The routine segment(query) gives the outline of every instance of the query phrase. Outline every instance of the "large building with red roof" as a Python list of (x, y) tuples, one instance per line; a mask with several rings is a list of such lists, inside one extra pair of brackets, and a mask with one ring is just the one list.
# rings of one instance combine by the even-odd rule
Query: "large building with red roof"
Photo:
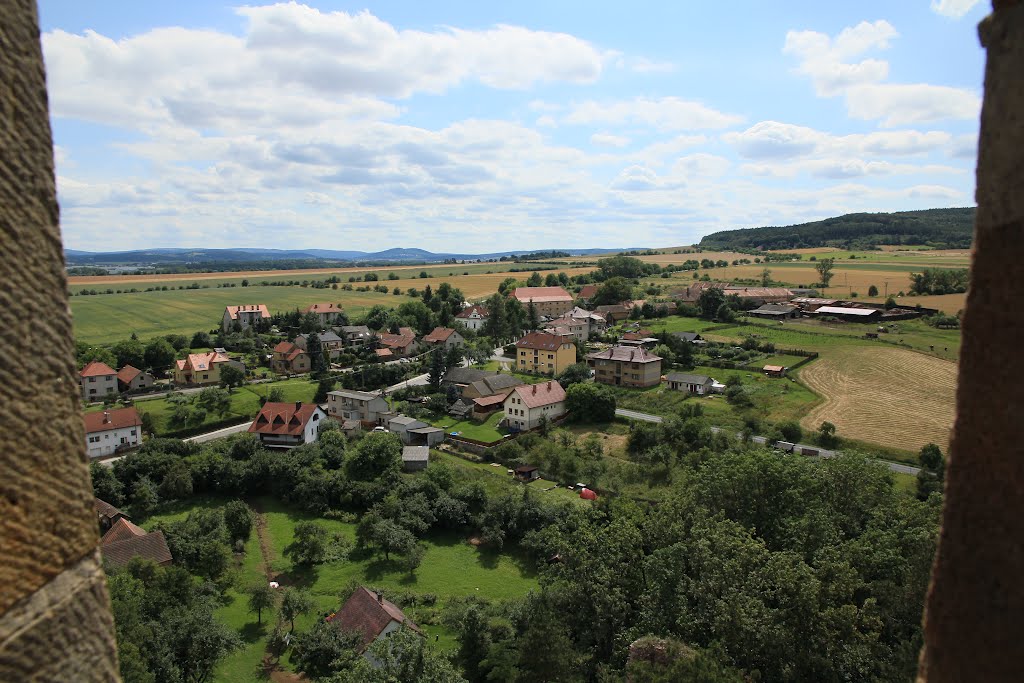
[(321, 427), (328, 415), (316, 404), (267, 402), (263, 406), (260, 412), (250, 426), (248, 432), (255, 435), (264, 446), (282, 448), (291, 448), (316, 441)]
[(87, 457), (94, 458), (109, 456), (126, 449), (138, 446), (142, 440), (142, 421), (135, 407), (113, 409), (84, 413), (83, 419), (86, 436)]
[(165, 538), (161, 531), (148, 532), (133, 523), (125, 516), (119, 516), (100, 538), (100, 549), (105, 564), (117, 567), (123, 566), (136, 556), (151, 560), (162, 567), (172, 563), (172, 556)]
[(265, 304), (249, 304), (251, 305), (230, 306), (226, 306), (222, 319), (222, 330), (225, 332), (231, 332), (236, 323), (242, 330), (251, 327), (264, 320), (269, 321), (271, 316)]
[(538, 384), (516, 386), (506, 397), (503, 402), (507, 425), (510, 429), (527, 430), (536, 428), (544, 418), (551, 420), (566, 414), (565, 400), (566, 392), (556, 380)]
[(83, 400), (90, 402), (101, 401), (106, 395), (118, 393), (118, 379), (117, 372), (109, 366), (99, 361), (90, 361), (80, 372), (80, 385)]
[(516, 342), (517, 353), (516, 358), (516, 369), (521, 372), (532, 372), (551, 375), (557, 375), (576, 362), (576, 347), (572, 336), (546, 333), (536, 331), (529, 333)]
[(553, 318), (559, 317), (570, 311), (574, 305), (572, 296), (562, 287), (556, 286), (552, 287), (517, 287), (512, 294), (525, 308), (532, 304), (538, 315)]
[(138, 369), (130, 365), (126, 365), (117, 372), (118, 385), (121, 391), (137, 391), (152, 387), (155, 381), (153, 375), (147, 372)]
[(311, 371), (311, 359), (307, 351), (292, 342), (286, 341), (281, 341), (274, 347), (271, 364), (274, 371), (279, 374), (303, 374)]
[(465, 340), (459, 332), (453, 328), (441, 327), (436, 327), (432, 332), (422, 338), (422, 342), (431, 347), (440, 347), (446, 350), (450, 349), (454, 347), (464, 345)]
[(461, 311), (455, 315), (455, 321), (468, 329), (476, 331), (481, 329), (488, 317), (487, 309), (483, 305), (477, 304), (473, 304)]
[(325, 328), (337, 323), (339, 317), (341, 317), (343, 310), (340, 304), (332, 303), (315, 303), (307, 307), (303, 312), (304, 314), (311, 313), (315, 314), (319, 319), (321, 328)]
[(604, 350), (592, 353), (587, 355), (587, 363), (595, 372), (594, 378), (596, 382), (617, 386), (638, 387), (649, 387), (658, 385), (661, 380), (662, 358), (641, 347), (627, 346), (615, 346)]
[(220, 370), (227, 365), (231, 365), (244, 372), (245, 368), (243, 363), (233, 360), (226, 355), (217, 351), (205, 352), (207, 353), (189, 354), (185, 359), (177, 360), (174, 373), (174, 381), (176, 385), (199, 385), (218, 384), (220, 380)]

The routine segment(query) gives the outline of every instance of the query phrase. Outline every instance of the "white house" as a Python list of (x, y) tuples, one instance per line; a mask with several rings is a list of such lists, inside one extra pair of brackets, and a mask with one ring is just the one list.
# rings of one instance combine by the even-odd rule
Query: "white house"
[(447, 351), (452, 348), (464, 345), (465, 339), (460, 335), (458, 331), (452, 328), (436, 327), (431, 333), (423, 337), (422, 342), (432, 347), (440, 347)]
[(455, 316), (455, 320), (468, 329), (476, 331), (482, 328), (488, 316), (487, 310), (482, 305), (474, 304), (463, 310)]
[(375, 424), (379, 423), (382, 415), (391, 411), (386, 399), (379, 394), (349, 390), (336, 390), (328, 393), (328, 415), (342, 422), (353, 420)]
[(386, 637), (403, 625), (422, 635), (421, 629), (404, 614), (401, 609), (386, 599), (379, 593), (375, 593), (364, 587), (360, 587), (350, 596), (341, 609), (327, 617), (327, 621), (335, 625), (343, 631), (349, 633), (359, 633), (360, 639), (356, 648), (372, 664), (377, 667), (378, 663), (366, 650), (376, 641)]
[(83, 400), (91, 402), (100, 401), (107, 395), (118, 393), (119, 389), (117, 372), (107, 365), (99, 361), (91, 361), (80, 371), (80, 385)]
[(539, 384), (516, 386), (503, 402), (507, 426), (512, 429), (527, 430), (538, 427), (543, 416), (551, 420), (566, 414), (565, 402), (566, 392), (557, 381), (553, 380)]
[(226, 306), (222, 319), (222, 330), (229, 333), (236, 321), (243, 330), (252, 326), (261, 320), (269, 320), (271, 316), (265, 304), (256, 304), (254, 305)]
[(697, 374), (679, 373), (669, 373), (666, 377), (669, 389), (699, 395), (711, 394), (714, 381), (711, 377)]
[(139, 445), (142, 439), (141, 420), (135, 407), (90, 412), (83, 415), (86, 436), (87, 456), (93, 458), (113, 455), (119, 451)]
[(282, 448), (291, 448), (316, 441), (322, 424), (328, 415), (316, 404), (306, 404), (299, 401), (293, 403), (266, 403), (247, 431), (254, 434), (264, 446)]

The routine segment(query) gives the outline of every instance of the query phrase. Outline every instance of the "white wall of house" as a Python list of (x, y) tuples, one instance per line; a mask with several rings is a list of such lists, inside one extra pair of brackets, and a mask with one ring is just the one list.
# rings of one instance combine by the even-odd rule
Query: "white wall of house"
[(327, 415), (322, 410), (318, 408), (307, 423), (304, 432), (304, 443), (311, 443), (317, 440), (320, 428)]
[(82, 389), (82, 396), (85, 401), (100, 401), (109, 393), (117, 394), (119, 391), (119, 385), (117, 379), (117, 374), (86, 377), (80, 377), (80, 382)]
[(524, 403), (513, 392), (506, 400), (504, 405), (506, 418), (510, 427), (517, 427), (523, 430), (532, 429), (540, 425), (542, 416), (546, 416), (549, 421), (562, 415), (566, 412), (564, 401), (542, 406), (531, 408)]
[(382, 664), (370, 653), (369, 649), (373, 644), (382, 639), (387, 637), (393, 632), (398, 630), (401, 626), (400, 622), (392, 619), (375, 639), (370, 644), (363, 654), (367, 661), (375, 668), (379, 668)]
[(467, 329), (476, 331), (482, 329), (486, 318), (485, 318), (475, 313), (466, 318), (456, 318), (456, 322), (460, 323)]
[(102, 457), (114, 454), (116, 448), (120, 446), (128, 447), (140, 445), (141, 439), (141, 426), (131, 426), (122, 428), (90, 433), (86, 435), (87, 456), (91, 458)]

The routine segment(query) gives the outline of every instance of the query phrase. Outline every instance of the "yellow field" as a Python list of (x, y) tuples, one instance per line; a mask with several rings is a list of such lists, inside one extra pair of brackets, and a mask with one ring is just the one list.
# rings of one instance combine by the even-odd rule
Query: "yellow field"
[[(955, 315), (965, 307), (967, 293), (910, 297), (906, 296), (897, 298), (897, 303), (903, 307), (912, 307), (919, 304), (923, 307), (937, 309), (949, 315)], [(884, 297), (875, 297), (873, 298), (865, 298), (866, 301), (884, 303)]]
[(799, 371), (801, 381), (825, 399), (800, 422), (807, 429), (816, 430), (824, 420), (834, 423), (840, 436), (916, 451), (929, 442), (938, 444), (945, 452), (954, 420), (957, 364), (903, 349), (886, 349), (884, 353), (868, 347), (849, 346), (836, 348)]

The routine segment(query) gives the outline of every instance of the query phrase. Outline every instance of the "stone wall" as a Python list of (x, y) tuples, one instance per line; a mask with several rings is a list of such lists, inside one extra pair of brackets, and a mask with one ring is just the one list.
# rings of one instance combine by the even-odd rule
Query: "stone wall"
[(42, 353), (17, 353), (18, 361), (0, 363), (0, 426), (6, 434), (17, 435), (16, 446), (0, 452), (0, 619), (0, 681), (119, 681), (111, 613), (97, 548), (98, 533), (85, 452), (56, 197), (52, 143), (36, 6), (32, 0), (0, 0), (0, 254), (3, 260), (4, 286), (0, 288), (0, 341), (6, 350), (24, 349), (26, 340), (39, 341)]

